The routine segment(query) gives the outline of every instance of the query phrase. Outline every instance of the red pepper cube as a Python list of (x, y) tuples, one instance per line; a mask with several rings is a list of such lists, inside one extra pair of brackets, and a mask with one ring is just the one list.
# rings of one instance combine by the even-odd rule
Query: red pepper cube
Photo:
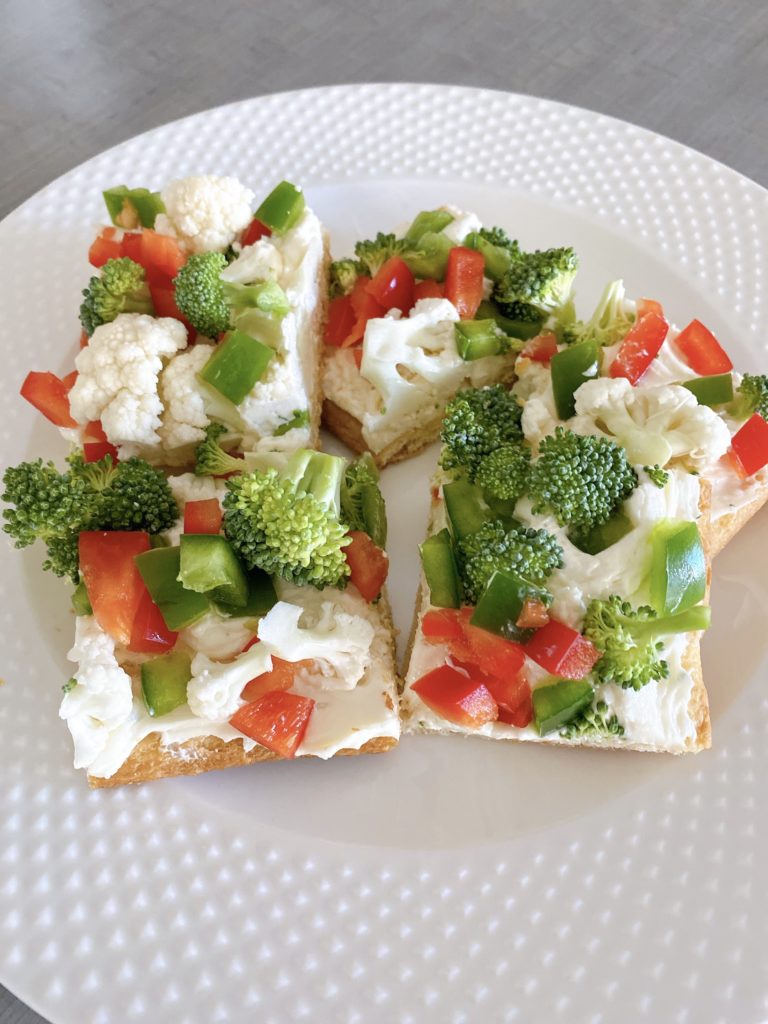
[(747, 477), (754, 475), (768, 463), (768, 423), (756, 412), (746, 422), (732, 438), (732, 452), (739, 465)]
[(600, 654), (593, 644), (578, 632), (565, 624), (551, 618), (548, 623), (537, 630), (524, 646), (525, 654), (547, 671), (564, 678), (577, 680), (586, 677), (591, 671)]
[(294, 758), (308, 726), (315, 704), (315, 700), (284, 691), (268, 693), (254, 701), (241, 706), (229, 720), (232, 726), (264, 747), (284, 758)]
[(610, 376), (614, 378), (625, 377), (634, 386), (647, 370), (659, 351), (667, 335), (669, 327), (668, 323), (662, 315), (652, 311), (638, 318), (625, 336), (610, 369)]
[(184, 534), (216, 534), (220, 533), (223, 517), (223, 513), (218, 499), (214, 498), (186, 502), (184, 510)]
[(475, 728), (498, 719), (498, 707), (485, 684), (451, 666), (445, 665), (431, 671), (412, 684), (411, 689), (439, 716), (458, 725)]
[(687, 362), (696, 373), (705, 376), (710, 376), (728, 372), (733, 369), (733, 363), (712, 332), (698, 320), (694, 319), (689, 325), (682, 330), (675, 340), (675, 344)]
[(455, 246), (449, 252), (445, 283), (445, 298), (452, 302), (462, 320), (473, 319), (483, 297), (483, 283), (485, 260), (481, 252), (460, 246)]

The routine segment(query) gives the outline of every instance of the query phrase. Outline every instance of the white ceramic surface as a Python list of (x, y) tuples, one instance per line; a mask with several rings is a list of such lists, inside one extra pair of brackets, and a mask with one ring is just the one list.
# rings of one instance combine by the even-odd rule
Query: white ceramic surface
[[(590, 1021), (754, 1022), (768, 1018), (768, 945), (763, 876), (768, 853), (768, 722), (766, 616), (768, 605), (768, 518), (752, 523), (717, 561), (713, 595), (715, 624), (702, 645), (713, 716), (713, 751), (689, 758), (546, 749), (449, 738), (409, 738), (387, 757), (267, 765), (134, 789), (91, 793), (72, 767), (69, 735), (56, 716), (72, 628), (66, 587), (39, 572), (40, 552), (0, 551), (2, 660), (0, 771), (0, 980), (57, 1024), (340, 1022)], [(341, 254), (358, 237), (406, 220), (420, 209), (451, 201), (507, 228), (526, 245), (574, 244), (580, 255), (579, 301), (588, 310), (606, 279), (622, 273), (630, 293), (656, 296), (678, 323), (697, 315), (713, 328), (742, 368), (765, 369), (765, 239), (768, 235), (768, 194), (738, 174), (673, 142), (603, 116), (538, 99), (455, 87), (371, 84), (271, 96), (213, 110), (143, 135), (90, 161), (39, 193), (0, 225), (3, 294), (0, 447), (4, 463), (65, 452), (52, 430), (16, 396), (28, 368), (68, 371), (76, 349), (78, 296), (89, 275), (85, 254), (101, 212), (99, 189), (120, 182), (158, 187), (169, 178), (198, 171), (235, 174), (261, 193), (283, 176), (302, 183)], [(409, 627), (434, 451), (386, 471), (395, 616), (403, 635)]]

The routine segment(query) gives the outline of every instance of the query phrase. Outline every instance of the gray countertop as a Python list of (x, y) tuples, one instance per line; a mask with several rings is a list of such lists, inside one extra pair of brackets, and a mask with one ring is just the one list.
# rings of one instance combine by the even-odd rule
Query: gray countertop
[[(68, 0), (4, 0), (0, 7), (3, 59), (0, 65), (1, 217), (47, 182), (100, 151), (138, 133), (199, 110), (261, 93), (343, 82), (406, 80), (467, 84), (535, 94), (611, 114), (675, 138), (768, 185), (768, 6), (760, 0), (635, 0), (483, 0), (447, 5), (439, 0), (283, 0), (249, 4), (244, 0)], [(44, 1020), (0, 987), (0, 1024), (35, 1024)]]

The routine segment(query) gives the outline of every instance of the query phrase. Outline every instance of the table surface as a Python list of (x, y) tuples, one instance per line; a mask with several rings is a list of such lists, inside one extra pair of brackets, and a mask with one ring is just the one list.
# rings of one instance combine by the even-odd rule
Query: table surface
[[(3, 171), (0, 183), (0, 218), (57, 176), (104, 149), (155, 126), (210, 107), (263, 93), (343, 82), (418, 81), (473, 85), (528, 93), (567, 102), (631, 121), (686, 143), (768, 186), (768, 6), (759, 0), (644, 0), (478, 0), (446, 6), (443, 0), (389, 0), (384, 4), (361, 0), (272, 0), (254, 5), (241, 0), (143, 0), (90, 0), (42, 5), (28, 0), (5, 0), (0, 6), (0, 30), (4, 58), (0, 65), (0, 149)], [(0, 987), (0, 1024), (45, 1024), (44, 1020)]]

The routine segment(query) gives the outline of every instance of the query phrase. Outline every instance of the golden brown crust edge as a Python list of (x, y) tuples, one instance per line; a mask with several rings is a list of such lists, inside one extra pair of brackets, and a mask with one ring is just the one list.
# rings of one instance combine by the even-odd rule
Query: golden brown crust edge
[(312, 381), (309, 406), (310, 416), (310, 447), (319, 448), (323, 401), (322, 382), (324, 339), (328, 308), (328, 281), (331, 258), (329, 237), (327, 232), (323, 230), (324, 253), (318, 272), (316, 283), (320, 298), (312, 314), (311, 327), (314, 338), (313, 356), (314, 360), (311, 377)]
[(768, 501), (768, 484), (766, 484), (759, 495), (749, 503), (731, 513), (720, 516), (711, 523), (710, 532), (710, 553), (712, 558), (722, 551), (729, 542)]
[[(442, 416), (440, 412), (434, 419), (423, 425), (418, 432), (398, 438), (379, 452), (370, 452), (380, 470), (388, 465), (411, 458), (439, 438)], [(324, 427), (354, 452), (363, 453), (370, 451), (362, 435), (362, 424), (358, 419), (326, 397), (323, 402), (322, 413), (322, 420)]]
[[(670, 752), (675, 754), (694, 753), (711, 747), (711, 726), (707, 692), (704, 685), (700, 651), (700, 637), (692, 633), (682, 660), (682, 665), (692, 676), (693, 684), (687, 712), (695, 726), (696, 733), (683, 750)], [(409, 664), (417, 638), (419, 617), (427, 599), (426, 581), (422, 572), (420, 579), (408, 646), (403, 667), (401, 693), (404, 688)], [(711, 488), (707, 481), (702, 481), (700, 504), (701, 514), (700, 531), (709, 563), (711, 556), (712, 535), (710, 527)], [(572, 741), (548, 741), (560, 745), (587, 747), (592, 749), (613, 750), (619, 749), (640, 752), (658, 752), (656, 748), (619, 741), (595, 743), (585, 739), (576, 744)], [(428, 530), (431, 531), (433, 519), (440, 502), (434, 498), (431, 505)], [(401, 721), (404, 726), (409, 722), (411, 716), (401, 703)], [(431, 729), (422, 729), (412, 726), (405, 732), (418, 733), (436, 733)], [(711, 575), (711, 561), (708, 567), (707, 594)], [(451, 730), (445, 729), (440, 735), (456, 734)], [(511, 738), (513, 742), (521, 742)]]

